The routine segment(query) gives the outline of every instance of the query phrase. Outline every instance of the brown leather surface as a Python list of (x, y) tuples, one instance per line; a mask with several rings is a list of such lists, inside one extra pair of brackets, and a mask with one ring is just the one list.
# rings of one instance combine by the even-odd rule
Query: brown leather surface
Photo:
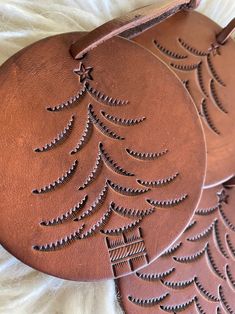
[(188, 222), (198, 202), (205, 172), (205, 148), (200, 120), (188, 94), (174, 74), (154, 56), (140, 46), (121, 38), (114, 38), (93, 50), (82, 61), (74, 60), (69, 53), (69, 48), (81, 35), (73, 33), (45, 39), (21, 51), (6, 62), (0, 69), (1, 129), (0, 144), (1, 148), (0, 165), (1, 198), (0, 211), (0, 243), (10, 252), (23, 262), (46, 273), (63, 278), (75, 280), (95, 280), (123, 276), (145, 265), (154, 259), (173, 242)]
[(120, 299), (125, 313), (130, 314), (182, 313), (195, 314), (201, 313), (205, 314), (220, 313), (235, 313), (234, 291), (235, 287), (235, 218), (234, 214), (235, 200), (235, 188), (227, 189), (222, 186), (218, 186), (204, 191), (202, 199), (198, 208), (190, 223), (181, 237), (177, 240), (173, 246), (169, 249), (158, 259), (150, 265), (133, 275), (118, 280), (118, 284), (120, 292)]
[[(132, 11), (125, 15), (112, 20), (104, 24), (85, 35), (76, 42), (72, 44), (71, 49), (71, 53), (74, 58), (78, 59), (88, 52), (109, 39), (113, 37), (122, 33), (124, 37), (130, 37), (131, 32), (135, 31), (135, 33), (142, 32), (150, 27), (155, 24), (156, 24), (170, 16), (183, 9), (192, 9), (196, 8), (199, 4), (201, 0), (158, 0), (155, 4), (146, 6), (142, 8)], [(124, 34), (125, 30), (128, 32)]]
[[(184, 83), (196, 104), (202, 119), (206, 137), (208, 154), (208, 164), (206, 182), (206, 186), (211, 186), (224, 181), (230, 177), (235, 173), (235, 165), (234, 161), (235, 147), (234, 143), (235, 133), (235, 108), (234, 104), (235, 94), (235, 43), (231, 38), (223, 45), (216, 44), (216, 35), (221, 33), (221, 28), (215, 23), (206, 17), (196, 12), (191, 12), (181, 12), (147, 31), (143, 34), (136, 37), (134, 41), (142, 45), (159, 57), (169, 66)], [(233, 23), (227, 29), (230, 33), (234, 26)], [(226, 31), (223, 31), (221, 37), (226, 39)]]

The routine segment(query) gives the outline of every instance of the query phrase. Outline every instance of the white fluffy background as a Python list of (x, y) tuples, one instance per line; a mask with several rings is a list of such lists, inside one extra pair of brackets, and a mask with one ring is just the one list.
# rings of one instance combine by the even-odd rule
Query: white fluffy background
[[(117, 314), (121, 312), (116, 300), (114, 283), (110, 281), (97, 283), (79, 283), (60, 280), (40, 273), (21, 263), (0, 247), (0, 314), (40, 314), (44, 313), (51, 314)], [(158, 1), (155, 0), (34, 0), (0, 0), (0, 64), (20, 49), (41, 38), (64, 32), (90, 30), (110, 19), (130, 10)], [(203, 0), (199, 10), (213, 19), (223, 26), (235, 16), (235, 0)]]

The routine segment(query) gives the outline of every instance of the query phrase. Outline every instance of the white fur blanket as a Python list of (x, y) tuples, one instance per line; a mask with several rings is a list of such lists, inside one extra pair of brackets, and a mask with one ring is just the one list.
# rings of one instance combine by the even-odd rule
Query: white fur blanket
[[(116, 297), (114, 283), (110, 281), (97, 283), (79, 283), (60, 280), (40, 273), (21, 263), (0, 247), (0, 314), (40, 314), (44, 313), (53, 314), (108, 314), (121, 313)], [(156, 2), (156, 0), (40, 0), (0, 0), (0, 63), (4, 62), (10, 56), (23, 47), (39, 39), (58, 33), (83, 30), (90, 30), (110, 19), (123, 13), (148, 4)], [(209, 16), (223, 26), (235, 15), (235, 0), (203, 0), (199, 10)]]

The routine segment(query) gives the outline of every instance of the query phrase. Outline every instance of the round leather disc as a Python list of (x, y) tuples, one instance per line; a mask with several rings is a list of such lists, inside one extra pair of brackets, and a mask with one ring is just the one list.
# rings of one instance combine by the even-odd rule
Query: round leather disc
[(173, 246), (162, 254), (163, 255), (150, 265), (133, 275), (118, 280), (121, 296), (121, 300), (125, 313), (129, 314), (176, 313), (188, 313), (192, 314), (203, 313), (207, 314), (216, 313), (235, 313), (234, 294), (235, 265), (234, 261), (235, 255), (235, 218), (234, 214), (235, 198), (235, 189), (226, 189), (222, 186), (218, 186), (204, 191), (201, 202), (190, 223), (183, 234)]
[(181, 12), (145, 32), (133, 39), (138, 43), (149, 49), (156, 55), (160, 57), (177, 75), (182, 81), (194, 100), (202, 119), (206, 137), (208, 156), (208, 164), (205, 185), (209, 187), (224, 182), (235, 173), (235, 165), (234, 161), (235, 147), (234, 143), (235, 133), (235, 108), (234, 104), (235, 94), (235, 42), (230, 38), (224, 45), (220, 46), (216, 43), (216, 35), (222, 30), (219, 26), (208, 18), (197, 12)]
[(1, 140), (1, 185), (0, 240), (2, 245), (19, 259), (37, 269), (58, 277), (75, 280), (95, 280), (122, 276), (142, 267), (158, 256), (175, 238), (187, 224), (198, 201), (204, 177), (205, 163), (205, 147), (200, 120), (190, 98), (175, 75), (161, 62), (145, 49), (123, 38), (115, 38), (97, 48), (82, 60), (75, 60), (70, 56), (69, 47), (80, 35), (72, 33), (48, 38), (27, 48), (14, 56), (2, 66), (0, 77), (0, 93), (2, 113), (0, 119), (2, 129)]

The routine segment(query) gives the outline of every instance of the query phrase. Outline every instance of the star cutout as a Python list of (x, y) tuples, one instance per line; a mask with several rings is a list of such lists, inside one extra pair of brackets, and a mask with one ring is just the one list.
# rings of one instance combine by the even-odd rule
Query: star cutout
[(93, 76), (92, 78), (91, 71), (92, 73), (93, 69), (92, 67), (85, 67), (83, 63), (81, 62), (78, 69), (74, 69), (74, 73), (79, 76), (80, 83), (84, 83), (82, 82), (89, 80), (93, 80)]
[(227, 195), (225, 189), (223, 189), (217, 193), (218, 200), (219, 204), (226, 203), (224, 204), (228, 204), (228, 200), (229, 196), (228, 193)]
[(212, 52), (213, 56), (220, 55), (220, 45), (216, 43), (213, 43), (209, 49), (209, 52)]

